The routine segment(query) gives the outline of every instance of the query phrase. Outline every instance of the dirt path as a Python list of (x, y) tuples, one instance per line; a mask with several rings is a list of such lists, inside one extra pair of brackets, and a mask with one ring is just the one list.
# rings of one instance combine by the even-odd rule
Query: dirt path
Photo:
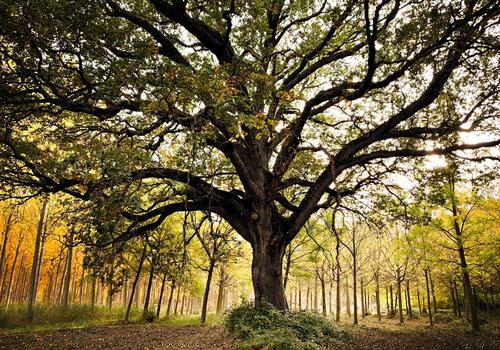
[(455, 332), (435, 329), (433, 330), (418, 330), (394, 332), (372, 328), (361, 328), (352, 332), (355, 344), (357, 350), (373, 350), (377, 349), (398, 350), (496, 350), (500, 349), (500, 336), (491, 334), (473, 334), (466, 332)]
[[(221, 326), (172, 326), (150, 325), (119, 325), (94, 328), (56, 331), (43, 333), (28, 333), (0, 332), (0, 349), (16, 350), (21, 349), (37, 350), (46, 349), (75, 349), (82, 350), (99, 349), (168, 350), (172, 349), (179, 350), (228, 350), (233, 348), (236, 342), (229, 337)], [(402, 329), (394, 330), (366, 327), (348, 328), (353, 335), (354, 349), (359, 350), (493, 350), (500, 349), (500, 335), (491, 333), (479, 335), (442, 329)]]
[(173, 326), (143, 325), (120, 325), (85, 329), (63, 330), (44, 333), (0, 333), (0, 349), (18, 350), (40, 350), (44, 349), (65, 350), (74, 349), (83, 350), (98, 349), (143, 350), (147, 349), (176, 350), (192, 349), (197, 350), (228, 350), (233, 348), (234, 342), (224, 332), (223, 328), (219, 326)]

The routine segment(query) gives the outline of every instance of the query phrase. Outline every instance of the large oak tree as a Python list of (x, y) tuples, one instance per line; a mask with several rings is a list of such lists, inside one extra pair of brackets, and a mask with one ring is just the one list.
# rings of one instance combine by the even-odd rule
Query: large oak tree
[(0, 134), (1, 150), (0, 179), (7, 194), (18, 186), (31, 189), (30, 196), (45, 192), (63, 192), (86, 202), (96, 228), (86, 237), (98, 246), (131, 239), (159, 226), (171, 213), (187, 211), (213, 212), (224, 218), (253, 248), (252, 275), (256, 302), (268, 302), (281, 309), (287, 308), (282, 281), (282, 259), (286, 248), (313, 214), (370, 183), (399, 164), (401, 159), (498, 145), (500, 141), (468, 142), (463, 136), (470, 132), (494, 128), (498, 95), (498, 41), (499, 1), (375, 0), (292, 0), (256, 1), (226, 0), (189, 1), (185, 0), (7, 0), (1, 2), (0, 57)]

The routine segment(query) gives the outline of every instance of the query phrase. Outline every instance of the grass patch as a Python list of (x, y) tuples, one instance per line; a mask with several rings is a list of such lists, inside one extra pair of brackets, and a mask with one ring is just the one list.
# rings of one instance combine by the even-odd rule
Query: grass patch
[[(27, 310), (26, 305), (22, 304), (12, 305), (6, 311), (4, 307), (0, 308), (0, 329), (5, 329), (22, 332), (40, 332), (64, 329), (74, 329), (121, 324), (125, 313), (125, 308), (121, 307), (114, 307), (110, 309), (104, 306), (73, 305), (64, 310), (63, 306), (47, 305), (36, 305), (34, 309), (34, 318), (31, 322), (27, 318)], [(168, 326), (195, 326), (200, 325), (200, 316), (196, 315), (164, 317), (156, 320), (154, 312), (148, 313), (147, 318), (143, 319), (142, 309), (131, 308), (130, 323), (151, 323)], [(220, 324), (222, 319), (217, 315), (213, 314), (208, 314), (206, 323), (211, 325)]]
[(269, 350), (308, 350), (331, 349), (350, 349), (350, 338), (348, 334), (319, 314), (305, 311), (289, 312), (280, 311), (271, 307), (255, 307), (250, 304), (245, 304), (225, 314), (224, 323), (228, 331), (242, 340), (237, 349), (242, 350), (258, 349)]
[[(110, 309), (106, 307), (98, 306), (93, 307), (86, 305), (77, 305), (69, 306), (66, 310), (61, 306), (36, 305), (34, 308), (34, 317), (32, 321), (28, 320), (27, 315), (27, 307), (23, 304), (11, 305), (6, 311), (4, 307), (0, 309), (0, 328), (21, 331), (44, 331), (64, 329), (86, 328), (86, 327), (115, 324), (123, 320), (124, 309), (120, 307)], [(140, 310), (132, 310), (131, 314), (132, 318), (138, 318), (141, 314)]]

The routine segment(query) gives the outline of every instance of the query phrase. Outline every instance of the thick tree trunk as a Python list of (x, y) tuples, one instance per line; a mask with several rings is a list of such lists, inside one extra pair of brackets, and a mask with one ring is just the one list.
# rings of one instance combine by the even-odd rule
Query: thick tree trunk
[(204, 324), (206, 321), (208, 302), (209, 295), (211, 282), (216, 261), (213, 259), (211, 259), (207, 275), (207, 277), (204, 294), (202, 303), (202, 307), (200, 321), (201, 324)]
[(282, 264), (285, 247), (282, 245), (261, 244), (253, 244), (252, 277), (256, 305), (269, 304), (281, 310), (286, 310), (288, 307), (283, 284), (282, 269)]
[(37, 228), (37, 233), (35, 243), (35, 247), (33, 256), (32, 265), (28, 295), (28, 299), (27, 314), (28, 320), (33, 320), (33, 307), (35, 303), (36, 289), (36, 280), (38, 267), (40, 246), (41, 238), (43, 231), (45, 216), (46, 211), (49, 199), (45, 198), (42, 203), (41, 213)]

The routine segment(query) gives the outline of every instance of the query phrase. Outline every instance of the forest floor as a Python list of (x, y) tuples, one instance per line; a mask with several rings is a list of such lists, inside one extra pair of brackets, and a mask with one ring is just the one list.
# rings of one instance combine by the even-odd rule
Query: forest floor
[[(136, 324), (103, 326), (79, 329), (55, 330), (43, 332), (18, 332), (11, 330), (0, 330), (0, 349), (28, 349), (32, 350), (51, 349), (76, 349), (80, 350), (95, 349), (115, 349), (166, 350), (170, 349), (181, 350), (187, 349), (198, 350), (225, 350), (233, 349), (237, 342), (226, 333), (221, 325), (196, 326), (192, 325), (166, 325), (154, 324)], [(396, 320), (386, 319), (380, 325), (372, 318), (363, 319), (361, 326), (340, 325), (353, 335), (353, 348), (361, 350), (403, 350), (407, 349), (438, 350), (495, 350), (500, 349), (500, 333), (498, 322), (488, 325), (480, 335), (473, 334), (467, 331), (464, 326), (450, 323), (446, 324), (438, 324), (432, 329), (424, 325), (426, 320), (418, 320), (399, 325)]]

